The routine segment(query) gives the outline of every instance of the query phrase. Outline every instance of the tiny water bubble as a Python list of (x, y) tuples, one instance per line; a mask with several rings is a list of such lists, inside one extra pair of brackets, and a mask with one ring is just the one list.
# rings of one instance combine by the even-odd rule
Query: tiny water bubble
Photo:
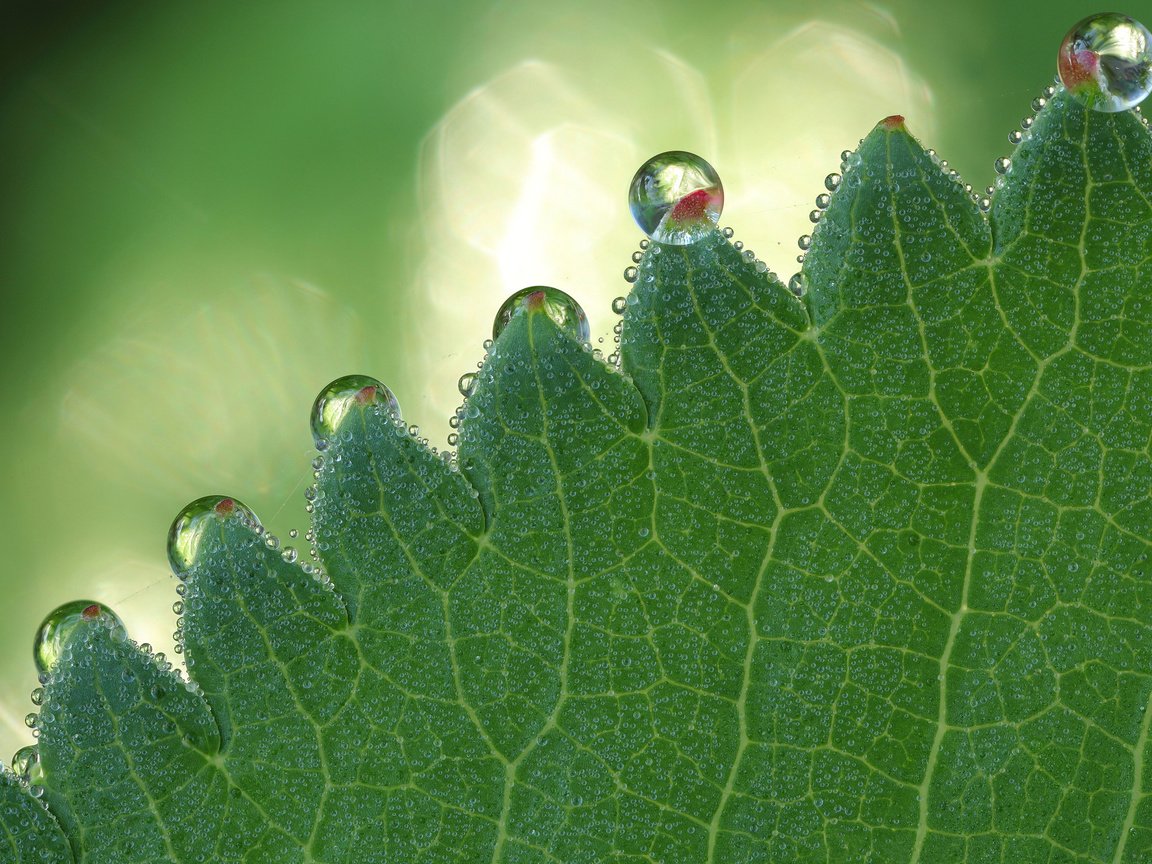
[(282, 559), (288, 563), (295, 563), (298, 558), (298, 550), (292, 546), (285, 546), (281, 554)]
[(992, 203), (991, 198), (987, 197), (981, 197), (978, 202), (978, 206), (980, 210), (984, 212), (988, 212), (991, 208)]
[(459, 441), (459, 434), (455, 432), (451, 432), (447, 437), (447, 442), (449, 446), (454, 447), (458, 445)]
[(1024, 137), (1022, 132), (1018, 130), (1014, 130), (1008, 135), (1009, 142), (1015, 145), (1021, 143)]
[(638, 269), (633, 266), (628, 266), (623, 272), (623, 277), (626, 282), (633, 283), (638, 279)]
[(611, 304), (612, 311), (618, 315), (623, 315), (627, 307), (627, 300), (624, 296), (619, 296), (614, 298)]
[(813, 224), (818, 223), (821, 219), (823, 215), (823, 211), (818, 209), (813, 209), (809, 214), (809, 219)]
[(1005, 156), (1001, 156), (994, 161), (994, 169), (997, 174), (1004, 175), (1008, 173), (1011, 169), (1012, 165), (1011, 159)]
[(743, 241), (736, 241), (732, 244), (735, 251), (742, 251), (744, 246)]
[(632, 253), (631, 259), (634, 263), (638, 264), (642, 262), (644, 255), (643, 251), (636, 251)]
[(1034, 122), (1034, 118), (1029, 116), (1022, 119), (1020, 124), (1022, 129), (1026, 130), (1030, 129)]
[(826, 189), (830, 192), (835, 192), (840, 186), (842, 182), (842, 175), (833, 171), (825, 177), (824, 184)]
[[(477, 379), (477, 374), (473, 372), (464, 372), (458, 380), (458, 390), (462, 396), (466, 398), (471, 396), (474, 392)], [(460, 420), (457, 417), (457, 426)]]
[(629, 204), (633, 217), (643, 232), (658, 243), (674, 245), (687, 245), (698, 241), (709, 234), (717, 225), (724, 203), (724, 192), (719, 176), (711, 165), (698, 155), (685, 151), (666, 151), (647, 160), (635, 173), (629, 188)]
[(1134, 107), (1152, 93), (1152, 33), (1140, 22), (1119, 13), (1101, 13), (1081, 20), (1065, 36), (1059, 49), (1057, 66), (1060, 81), (1077, 100), (1096, 111), (1114, 113)]
[(37, 687), (30, 692), (30, 700), (33, 705), (39, 706), (43, 704), (45, 692), (43, 687)]
[(817, 208), (823, 210), (827, 209), (830, 204), (831, 196), (827, 193), (820, 193), (815, 199), (815, 204)]
[(808, 234), (804, 234), (799, 237), (797, 243), (798, 246), (801, 250), (806, 251), (810, 249), (813, 241), (812, 235)]
[(495, 317), (492, 331), (493, 339), (497, 339), (520, 309), (544, 311), (560, 329), (579, 342), (588, 342), (590, 335), (590, 328), (584, 311), (577, 301), (565, 292), (559, 289), (547, 286), (533, 286), (515, 292), (502, 304)]
[(61, 659), (70, 641), (79, 628), (101, 622), (120, 633), (124, 631), (123, 623), (115, 613), (106, 606), (91, 600), (77, 600), (60, 605), (46, 616), (37, 630), (34, 640), (34, 660), (39, 673), (49, 673)]
[(798, 297), (803, 295), (805, 288), (805, 281), (804, 276), (800, 273), (794, 273), (789, 280), (788, 285), (791, 292)]
[(727, 239), (731, 239), (734, 235), (734, 229), (731, 227), (726, 227), (722, 229), (723, 236)]
[(1032, 99), (1031, 106), (1033, 110), (1039, 112), (1047, 104), (1047, 100), (1043, 96), (1039, 96)]

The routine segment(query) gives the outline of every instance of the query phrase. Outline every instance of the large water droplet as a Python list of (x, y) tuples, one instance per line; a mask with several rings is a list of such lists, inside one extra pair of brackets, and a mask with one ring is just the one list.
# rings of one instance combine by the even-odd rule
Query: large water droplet
[(1061, 82), (1079, 100), (1093, 109), (1104, 112), (1118, 112), (1135, 106), (1152, 92), (1152, 34), (1138, 21), (1117, 13), (1102, 13), (1085, 18), (1073, 27), (1064, 38), (1058, 53), (1058, 71)]
[(587, 342), (590, 337), (590, 331), (586, 315), (578, 303), (566, 293), (558, 289), (546, 286), (533, 286), (516, 292), (509, 297), (500, 308), (493, 323), (493, 339), (497, 338), (521, 307), (531, 308), (541, 308), (557, 325), (563, 331), (579, 342)]
[(684, 151), (667, 151), (651, 158), (640, 167), (632, 179), (629, 192), (629, 205), (635, 221), (646, 234), (659, 243), (674, 245), (688, 245), (701, 239), (715, 228), (723, 208), (724, 194), (719, 176), (709, 163), (697, 155)]
[(16, 750), (11, 759), (11, 770), (19, 779), (26, 783), (42, 782), (43, 776), (39, 762), (38, 747), (34, 745), (28, 745)]
[(39, 673), (49, 673), (59, 660), (67, 643), (80, 626), (90, 626), (100, 623), (123, 631), (123, 622), (108, 607), (91, 600), (76, 600), (61, 605), (48, 614), (39, 627), (34, 638), (34, 660)]
[(398, 402), (392, 392), (381, 382), (369, 376), (361, 375), (350, 375), (336, 379), (321, 390), (314, 401), (311, 413), (311, 428), (317, 448), (323, 450), (336, 435), (345, 418), (356, 408), (372, 408), (385, 411), (396, 417), (400, 414)]
[(195, 562), (201, 541), (206, 531), (222, 520), (234, 518), (241, 519), (245, 524), (254, 529), (260, 526), (259, 520), (251, 510), (235, 498), (215, 495), (200, 498), (187, 505), (174, 520), (168, 535), (167, 549), (170, 566), (177, 577), (183, 579), (190, 570)]

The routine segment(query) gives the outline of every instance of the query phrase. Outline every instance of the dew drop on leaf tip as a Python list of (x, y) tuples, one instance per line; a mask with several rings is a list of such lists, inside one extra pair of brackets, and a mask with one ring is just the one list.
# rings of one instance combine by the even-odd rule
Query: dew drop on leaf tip
[(1102, 13), (1083, 19), (1068, 32), (1059, 48), (1057, 65), (1060, 81), (1075, 98), (1094, 110), (1112, 113), (1132, 108), (1146, 98), (1152, 90), (1152, 35), (1144, 25), (1134, 19), (1118, 13)]
[(532, 286), (515, 292), (502, 304), (495, 317), (493, 325), (493, 339), (497, 339), (511, 321), (513, 317), (521, 308), (538, 309), (546, 313), (559, 328), (581, 344), (590, 340), (590, 328), (584, 311), (577, 301), (565, 292), (559, 289), (547, 286)]
[(691, 152), (675, 150), (661, 153), (647, 160), (633, 176), (629, 189), (629, 206), (635, 220), (643, 232), (656, 242), (669, 245), (689, 245), (707, 237), (716, 227), (723, 209), (724, 197), (723, 187), (716, 171), (706, 160)]
[(395, 419), (400, 416), (399, 404), (390, 389), (374, 378), (364, 375), (349, 375), (334, 380), (321, 390), (314, 401), (311, 412), (310, 424), (317, 449), (323, 451), (338, 434), (341, 426), (349, 415), (357, 409), (371, 409), (377, 413), (384, 412)]
[[(58, 606), (45, 617), (37, 630), (34, 640), (34, 660), (39, 673), (49, 673), (60, 660), (68, 642), (80, 627), (96, 623), (123, 631), (124, 627), (119, 617), (107, 606), (91, 600), (75, 600)], [(39, 698), (43, 701), (42, 691)]]
[(183, 508), (173, 522), (168, 535), (167, 550), (170, 565), (175, 576), (184, 579), (195, 563), (203, 537), (209, 527), (227, 519), (238, 519), (254, 531), (263, 528), (254, 513), (246, 506), (234, 497), (217, 495), (212, 495), (197, 499)]

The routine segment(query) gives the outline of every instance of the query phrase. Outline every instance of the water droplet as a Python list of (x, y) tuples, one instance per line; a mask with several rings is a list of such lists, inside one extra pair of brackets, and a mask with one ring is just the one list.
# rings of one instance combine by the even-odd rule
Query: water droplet
[(24, 722), (27, 727), (33, 729), (37, 728), (39, 721), (39, 715), (35, 712), (31, 712), (25, 715)]
[(815, 209), (810, 212), (809, 217), (810, 221), (815, 224), (819, 222), (823, 215), (823, 210)]
[(799, 236), (797, 244), (800, 249), (806, 251), (811, 248), (813, 238), (812, 235), (807, 234)]
[(736, 241), (733, 243), (733, 247), (736, 251), (740, 251), (743, 249), (744, 245), (743, 241)]
[(590, 330), (586, 316), (580, 305), (568, 294), (558, 289), (546, 286), (533, 286), (516, 292), (506, 300), (497, 313), (493, 326), (493, 339), (497, 338), (521, 307), (531, 309), (535, 308), (544, 311), (560, 329), (579, 342), (587, 342), (590, 337)]
[(30, 782), (36, 779), (42, 779), (42, 772), (39, 765), (38, 749), (36, 745), (28, 745), (18, 749), (12, 756), (10, 766), (14, 774), (24, 782)]
[(1003, 175), (1008, 173), (1011, 169), (1011, 159), (1005, 156), (995, 159), (994, 168), (997, 173)]
[(990, 198), (986, 197), (979, 198), (978, 205), (979, 209), (984, 212), (988, 212), (991, 208), (992, 203)]
[(1031, 105), (1032, 109), (1038, 112), (1047, 104), (1047, 100), (1043, 97), (1037, 97), (1032, 100)]
[(48, 673), (58, 662), (68, 642), (79, 627), (100, 622), (123, 632), (123, 623), (108, 607), (91, 600), (78, 600), (62, 604), (47, 615), (37, 630), (34, 641), (34, 659), (39, 673)]
[(317, 448), (323, 450), (335, 438), (346, 418), (357, 408), (372, 408), (378, 411), (382, 410), (392, 417), (399, 417), (400, 411), (396, 398), (388, 388), (376, 379), (363, 375), (349, 375), (334, 380), (318, 394), (313, 404), (311, 415), (311, 427)]
[(1103, 13), (1088, 17), (1076, 24), (1065, 37), (1058, 52), (1058, 71), (1061, 82), (1079, 101), (1095, 110), (1103, 112), (1118, 112), (1135, 106), (1152, 92), (1152, 33), (1140, 22), (1119, 13)]
[(730, 239), (734, 234), (734, 229), (730, 227), (726, 227), (721, 230), (723, 235), (726, 239)]
[(37, 706), (42, 705), (45, 693), (44, 689), (41, 687), (37, 687), (30, 692), (30, 699), (33, 704)]
[(1030, 128), (1033, 124), (1035, 120), (1031, 117), (1024, 117), (1021, 122), (1021, 127), (1026, 130)]
[(458, 445), (459, 441), (459, 434), (454, 432), (447, 435), (447, 442), (449, 446), (454, 447)]
[(623, 277), (626, 282), (633, 283), (638, 279), (638, 269), (633, 266), (628, 266), (623, 272)]
[(822, 210), (827, 209), (830, 203), (830, 195), (827, 193), (820, 193), (815, 200), (816, 207)]
[[(474, 391), (477, 378), (477, 374), (473, 372), (464, 372), (458, 380), (458, 391), (466, 398), (472, 395)], [(458, 426), (459, 420), (456, 421)]]
[(625, 297), (621, 296), (615, 298), (612, 302), (611, 307), (613, 312), (619, 315), (623, 315), (627, 306), (627, 301)]
[(640, 240), (638, 245), (641, 250), (647, 250), (650, 245), (650, 240), (646, 238)]
[(253, 530), (261, 524), (251, 510), (235, 498), (223, 496), (206, 496), (193, 501), (184, 508), (173, 522), (168, 535), (167, 549), (170, 566), (177, 577), (183, 579), (195, 562), (201, 540), (206, 531), (223, 520), (237, 518)]
[(794, 295), (800, 296), (804, 293), (805, 283), (804, 276), (800, 273), (795, 273), (789, 280), (788, 286)]
[(854, 155), (854, 151), (850, 149), (844, 149), (840, 155), (841, 163), (847, 163), (851, 160)]
[(1015, 144), (1019, 144), (1023, 139), (1023, 133), (1018, 130), (1013, 130), (1008, 136), (1010, 143)]
[(298, 552), (293, 546), (285, 546), (281, 554), (282, 559), (288, 563), (295, 563), (298, 558)]
[(632, 253), (631, 259), (634, 263), (638, 264), (642, 262), (644, 254), (642, 251), (636, 251)]
[(686, 245), (700, 240), (715, 228), (723, 208), (724, 194), (719, 176), (709, 163), (697, 155), (684, 151), (667, 151), (651, 158), (638, 169), (630, 184), (629, 203), (634, 219), (644, 233), (660, 244)]

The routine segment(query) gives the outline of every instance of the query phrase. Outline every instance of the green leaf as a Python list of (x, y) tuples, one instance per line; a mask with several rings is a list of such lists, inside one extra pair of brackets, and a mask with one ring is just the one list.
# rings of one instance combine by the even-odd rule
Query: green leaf
[[(242, 518), (224, 514), (205, 529), (187, 576), (183, 634), (191, 684), (108, 627), (85, 624), (50, 677), (39, 729), (47, 798), (78, 862), (677, 862), (1131, 862), (1152, 858), (1152, 627), (1147, 557), (1152, 536), (1152, 264), (1152, 138), (1136, 114), (1094, 114), (1060, 93), (1040, 112), (987, 216), (894, 117), (863, 140), (815, 233), (801, 301), (717, 234), (689, 247), (650, 247), (624, 317), (621, 373), (607, 366), (529, 303), (494, 343), (462, 416), (458, 464), (439, 459), (377, 404), (356, 405), (322, 455), (312, 523), (325, 576), (313, 579)], [(53, 831), (16, 833), (7, 814), (0, 860), (70, 860)], [(7, 784), (5, 802), (52, 824)]]

